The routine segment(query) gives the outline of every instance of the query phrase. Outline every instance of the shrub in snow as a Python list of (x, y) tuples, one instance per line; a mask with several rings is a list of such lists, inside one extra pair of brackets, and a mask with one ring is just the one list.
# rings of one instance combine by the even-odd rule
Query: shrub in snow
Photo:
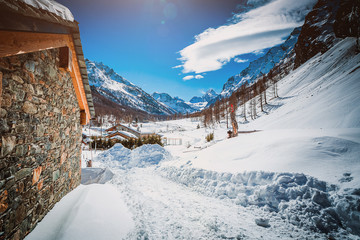
[(206, 136), (206, 141), (209, 142), (213, 140), (214, 138), (214, 133), (211, 133)]
[(120, 140), (116, 140), (117, 143), (120, 143), (125, 147), (129, 149), (134, 149), (143, 145), (148, 144), (157, 144), (161, 146), (163, 146), (163, 144), (160, 136), (149, 136), (145, 137), (136, 139)]

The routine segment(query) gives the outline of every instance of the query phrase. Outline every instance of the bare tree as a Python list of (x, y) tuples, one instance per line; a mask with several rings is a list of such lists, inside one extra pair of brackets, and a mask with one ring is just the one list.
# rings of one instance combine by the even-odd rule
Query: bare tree
[(267, 104), (266, 97), (266, 79), (264, 75), (262, 75), (262, 76), (259, 80), (259, 90), (261, 111), (265, 111), (263, 109), (263, 98), (264, 100), (264, 104)]
[(246, 109), (247, 93), (247, 89), (245, 84), (244, 84), (240, 87), (240, 91), (239, 91), (242, 104), (243, 104), (243, 111), (244, 119), (245, 123), (247, 121), (246, 114)]
[(220, 123), (220, 101), (216, 101), (214, 105), (214, 110), (215, 122)]
[(231, 122), (233, 129), (233, 135), (236, 136), (237, 136), (238, 130), (238, 124), (236, 118), (236, 112), (238, 105), (238, 101), (236, 96), (236, 92), (235, 92), (230, 96), (229, 100), (230, 108), (230, 116)]
[(260, 105), (260, 109), (263, 113), (263, 94), (262, 83), (261, 78), (258, 82), (258, 86), (257, 84), (258, 89), (257, 90), (259, 94), (259, 101)]
[(258, 95), (258, 84), (259, 83), (255, 82), (252, 87), (252, 94), (253, 92), (252, 101), (252, 105), (253, 117), (255, 120), (257, 116), (256, 107), (256, 99)]
[(277, 98), (278, 97), (277, 92), (277, 82), (274, 75), (274, 71), (272, 69), (267, 75), (267, 76), (273, 87), (273, 90), (274, 98)]

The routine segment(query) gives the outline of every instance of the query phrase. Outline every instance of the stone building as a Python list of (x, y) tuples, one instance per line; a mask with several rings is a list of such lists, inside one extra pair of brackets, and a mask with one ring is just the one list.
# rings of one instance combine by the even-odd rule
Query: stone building
[(81, 172), (81, 125), (87, 123), (94, 114), (94, 110), (80, 38), (78, 23), (74, 21), (69, 10), (56, 2), (43, 0), (26, 1), (33, 5), (26, 4), (24, 0), (1, 0), (0, 5), (0, 186), (0, 239), (23, 239), (59, 200), (69, 192), (80, 184)]

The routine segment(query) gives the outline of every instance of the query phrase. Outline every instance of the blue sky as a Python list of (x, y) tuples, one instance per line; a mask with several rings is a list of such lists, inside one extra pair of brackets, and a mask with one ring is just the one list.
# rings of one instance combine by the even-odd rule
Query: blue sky
[(212, 88), (219, 93), (228, 78), (239, 73), (253, 60), (261, 56), (265, 49), (280, 44), (293, 28), (301, 25), (305, 14), (315, 1), (313, 0), (162, 0), (57, 0), (62, 4), (69, 8), (79, 23), (81, 36), (85, 57), (91, 60), (102, 62), (111, 67), (122, 76), (142, 88), (150, 94), (155, 91), (160, 92), (166, 92), (173, 96), (178, 96), (187, 101), (194, 96), (199, 96), (208, 89)]

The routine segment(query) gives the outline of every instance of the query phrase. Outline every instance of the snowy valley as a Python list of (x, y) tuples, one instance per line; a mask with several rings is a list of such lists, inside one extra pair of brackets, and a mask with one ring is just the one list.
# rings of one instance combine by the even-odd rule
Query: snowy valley
[[(182, 239), (186, 240), (209, 239), (360, 239), (360, 53), (357, 38), (339, 27), (351, 18), (353, 12), (337, 13), (350, 8), (340, 5), (340, 0), (319, 0), (306, 17), (303, 26), (294, 30), (283, 43), (268, 50), (266, 54), (249, 64), (247, 68), (227, 81), (219, 95), (212, 88), (201, 97), (194, 97), (188, 102), (165, 93), (148, 94), (101, 63), (86, 61), (90, 84), (99, 94), (95, 96), (105, 103), (104, 97), (119, 104), (150, 114), (165, 116), (184, 114), (187, 118), (163, 121), (128, 121), (121, 124), (108, 121), (102, 126), (87, 126), (83, 128), (82, 174), (81, 185), (67, 195), (54, 207), (28, 236), (27, 240), (56, 239)], [(117, 143), (108, 149), (99, 149), (90, 142), (105, 136), (112, 140), (111, 134), (122, 134), (121, 140), (127, 137), (120, 131), (130, 131), (135, 137), (127, 141), (134, 143), (129, 149), (125, 144)], [(141, 136), (149, 138), (156, 136), (162, 141), (158, 144), (143, 144)], [(232, 135), (231, 114), (239, 126), (237, 137)], [(221, 104), (219, 100), (229, 100), (222, 114), (213, 110)], [(263, 90), (257, 88), (265, 75), (269, 79)]]
[(360, 240), (360, 0), (237, 0), (125, 1), (0, 0), (0, 240), (255, 240)]
[[(244, 122), (241, 108), (236, 114), (240, 124), (239, 130), (250, 132), (240, 133), (238, 137), (227, 139), (226, 120), (205, 129), (200, 119), (195, 118), (172, 121), (143, 123), (140, 131), (157, 133), (168, 139), (182, 139), (182, 145), (168, 145), (163, 148), (157, 145), (144, 145), (133, 150), (117, 145), (106, 151), (83, 150), (83, 163), (92, 157), (94, 168), (84, 168), (82, 173), (104, 185), (93, 184), (83, 185), (66, 196), (43, 220), (27, 239), (85, 239), (96, 239), (100, 234), (108, 239), (319, 239), (360, 239), (360, 158), (360, 112), (359, 101), (360, 54), (356, 54), (355, 38), (347, 38), (340, 41), (326, 53), (317, 55), (292, 72), (278, 83), (279, 98), (271, 98), (255, 120)], [(208, 143), (204, 137), (209, 133), (214, 133), (215, 139)], [(58, 218), (60, 213), (70, 213), (71, 218), (64, 214), (65, 222)], [(90, 179), (83, 175), (83, 184)], [(272, 96), (272, 90), (268, 88), (268, 96)]]

